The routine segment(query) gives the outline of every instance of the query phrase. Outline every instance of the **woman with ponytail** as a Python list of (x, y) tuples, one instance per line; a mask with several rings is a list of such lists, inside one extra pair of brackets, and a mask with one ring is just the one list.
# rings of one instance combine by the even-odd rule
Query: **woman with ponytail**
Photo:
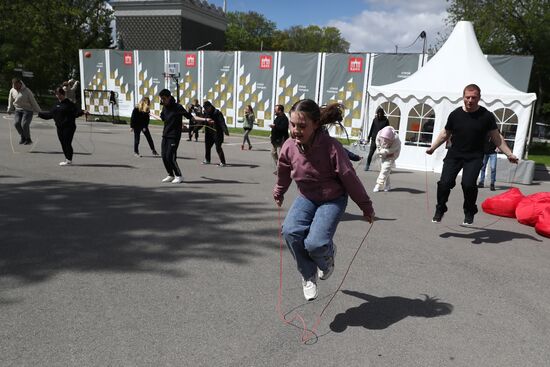
[(362, 210), (366, 221), (372, 224), (374, 213), (371, 201), (356, 173), (343, 146), (326, 132), (326, 125), (341, 122), (343, 115), (343, 106), (339, 104), (331, 104), (321, 109), (316, 102), (307, 99), (298, 101), (290, 110), (290, 125), (291, 137), (282, 146), (278, 162), (277, 182), (273, 191), (274, 200), (278, 206), (282, 205), (285, 194), (293, 180), (296, 182), (299, 194), (289, 210), (282, 227), (282, 234), (297, 263), (297, 267), (302, 277), (303, 292), (306, 300), (313, 300), (318, 296), (317, 279), (326, 280), (334, 271), (334, 260), (336, 249), (333, 239), (337, 226), (347, 205), (348, 195)]

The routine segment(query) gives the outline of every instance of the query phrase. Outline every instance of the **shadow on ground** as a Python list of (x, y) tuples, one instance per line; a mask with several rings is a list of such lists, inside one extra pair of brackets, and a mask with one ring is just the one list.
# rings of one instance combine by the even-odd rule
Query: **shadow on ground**
[[(84, 272), (148, 272), (180, 277), (186, 276), (185, 266), (181, 262), (192, 259), (233, 263), (245, 263), (260, 255), (261, 247), (270, 248), (271, 241), (257, 241), (255, 247), (246, 246), (249, 236), (268, 237), (265, 231), (260, 229), (255, 231), (249, 226), (241, 226), (236, 222), (254, 221), (273, 214), (259, 203), (247, 203), (239, 201), (239, 197), (215, 193), (199, 193), (187, 192), (183, 186), (177, 190), (166, 190), (162, 188), (144, 188), (51, 180), (20, 183), (1, 182), (0, 187), (0, 239), (0, 291), (32, 283), (45, 281), (59, 273), (67, 271)], [(0, 305), (12, 302), (0, 295)]]
[(448, 238), (452, 237), (464, 239), (472, 239), (471, 244), (497, 244), (510, 241), (513, 241), (517, 239), (527, 239), (539, 242), (543, 241), (531, 235), (510, 231), (493, 229), (469, 227), (474, 231), (472, 232), (445, 232), (440, 235), (441, 238)]
[(425, 299), (412, 299), (398, 296), (380, 297), (349, 290), (341, 290), (345, 294), (350, 295), (366, 301), (357, 307), (351, 308), (342, 313), (336, 315), (330, 326), (331, 330), (339, 333), (345, 331), (347, 327), (363, 327), (367, 329), (378, 330), (385, 329), (407, 317), (422, 317), (429, 318), (447, 315), (453, 311), (453, 306), (448, 303), (441, 302), (437, 299), (424, 295)]

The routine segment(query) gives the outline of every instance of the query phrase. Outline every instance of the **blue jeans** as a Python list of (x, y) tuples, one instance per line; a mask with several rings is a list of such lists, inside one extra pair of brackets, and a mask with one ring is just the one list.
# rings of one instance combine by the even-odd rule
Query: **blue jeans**
[(485, 154), (483, 160), (483, 164), (479, 180), (479, 183), (484, 183), (487, 163), (489, 161), (491, 172), (491, 184), (495, 185), (496, 177), (497, 153), (492, 153), (490, 154)]
[(30, 126), (32, 119), (33, 115), (33, 111), (25, 110), (16, 110), (14, 114), (14, 125), (17, 131), (20, 135), (22, 140), (31, 140), (30, 133)]
[(347, 205), (348, 197), (346, 194), (334, 200), (326, 202), (314, 202), (302, 196), (297, 197), (291, 207), (285, 219), (282, 229), (282, 233), (287, 245), (296, 261), (298, 270), (304, 279), (308, 280), (314, 277), (318, 268), (324, 271), (328, 269), (328, 259), (333, 256), (333, 238), (338, 224)]

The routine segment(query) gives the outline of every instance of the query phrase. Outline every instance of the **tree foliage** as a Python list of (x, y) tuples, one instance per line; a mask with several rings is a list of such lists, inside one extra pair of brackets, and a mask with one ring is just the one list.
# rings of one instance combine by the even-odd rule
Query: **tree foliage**
[(543, 115), (550, 120), (550, 1), (546, 0), (451, 0), (448, 10), (449, 15), (446, 22), (451, 26), (462, 20), (473, 22), (478, 40), (483, 51), (487, 54), (503, 54), (530, 55), (534, 56), (534, 61), (529, 90), (536, 92), (538, 96), (536, 114), (540, 119)]
[(21, 65), (23, 69), (34, 73), (34, 79), (24, 81), (37, 91), (44, 90), (60, 84), (64, 80), (79, 70), (78, 50), (82, 48), (108, 48), (111, 43), (111, 30), (112, 10), (107, 8), (104, 0), (11, 0), (0, 2), (0, 12), (2, 19), (0, 23), (0, 81), (3, 87), (10, 82), (12, 77), (19, 76), (13, 69)]
[(245, 50), (249, 51), (258, 50), (293, 51), (300, 52), (348, 52), (350, 45), (342, 36), (339, 30), (334, 27), (322, 27), (311, 25), (306, 27), (298, 26), (293, 26), (285, 30), (278, 30), (275, 23), (267, 19), (261, 14), (254, 12), (230, 12), (227, 14), (228, 24), (226, 35), (226, 50)]

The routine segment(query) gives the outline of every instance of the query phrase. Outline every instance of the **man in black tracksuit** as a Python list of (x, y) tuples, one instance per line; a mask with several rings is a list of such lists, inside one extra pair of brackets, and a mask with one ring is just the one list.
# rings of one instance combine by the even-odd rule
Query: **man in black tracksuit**
[(168, 175), (162, 182), (182, 183), (182, 175), (176, 161), (177, 155), (177, 151), (181, 137), (183, 124), (182, 119), (183, 116), (190, 120), (194, 117), (181, 105), (175, 101), (169, 90), (165, 89), (160, 91), (159, 95), (163, 109), (160, 116), (164, 124), (162, 137), (161, 152), (162, 159)]
[[(289, 122), (288, 118), (284, 112), (284, 105), (275, 105), (274, 112), (276, 116), (272, 124), (269, 125), (271, 129), (271, 134), (270, 138), (272, 146), (271, 150), (271, 154), (276, 168), (278, 165), (278, 154), (283, 144), (289, 137)], [(276, 171), (273, 173), (276, 174)]]
[(476, 204), (478, 189), (476, 182), (483, 164), (484, 148), (484, 142), (488, 134), (494, 143), (507, 157), (510, 162), (517, 163), (518, 159), (511, 151), (499, 132), (494, 114), (478, 104), (480, 100), (480, 88), (474, 84), (470, 84), (463, 89), (463, 107), (457, 107), (448, 117), (446, 125), (426, 153), (431, 155), (443, 143), (451, 139), (451, 146), (445, 158), (441, 175), (437, 188), (437, 202), (436, 209), (432, 222), (439, 223), (447, 209), (446, 203), (452, 188), (454, 187), (457, 175), (462, 170), (462, 185), (464, 200), (463, 208), (464, 212), (464, 225), (473, 225), (474, 216), (478, 211)]
[(379, 107), (376, 112), (376, 116), (373, 120), (371, 127), (368, 134), (367, 140), (371, 141), (370, 142), (370, 147), (365, 168), (364, 170), (367, 171), (369, 170), (373, 155), (376, 149), (376, 138), (379, 131), (384, 127), (389, 126), (389, 122), (387, 118), (383, 109)]
[(226, 162), (224, 152), (222, 148), (222, 145), (224, 141), (224, 135), (229, 135), (224, 116), (219, 110), (214, 107), (210, 101), (205, 101), (203, 104), (204, 119), (206, 120), (206, 124), (204, 133), (205, 137), (205, 159), (202, 164), (211, 164), (211, 150), (212, 146), (216, 145), (216, 150), (220, 160), (219, 166), (223, 167), (226, 166)]

